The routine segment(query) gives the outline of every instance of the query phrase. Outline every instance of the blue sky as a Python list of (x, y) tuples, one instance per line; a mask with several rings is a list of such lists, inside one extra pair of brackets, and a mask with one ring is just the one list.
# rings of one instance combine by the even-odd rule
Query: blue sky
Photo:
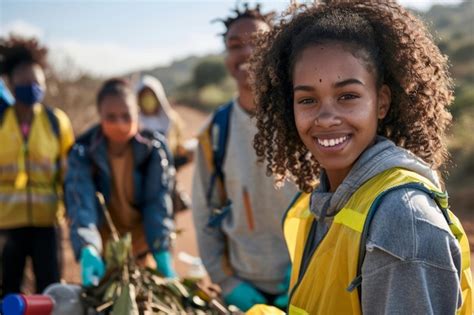
[[(229, 16), (237, 1), (233, 0), (173, 0), (99, 0), (27, 0), (0, 0), (0, 37), (11, 32), (39, 37), (50, 49), (52, 59), (63, 72), (76, 68), (100, 75), (114, 75), (133, 70), (167, 64), (173, 60), (193, 54), (202, 55), (208, 53), (220, 52), (223, 48), (222, 39), (217, 35), (224, 30), (222, 23), (210, 23), (215, 18)], [(461, 0), (399, 0), (401, 4), (421, 9), (428, 9), (432, 3), (455, 4)], [(272, 10), (280, 12), (287, 7), (289, 0), (271, 1), (261, 0), (263, 11)], [(72, 60), (73, 68), (68, 60)]]

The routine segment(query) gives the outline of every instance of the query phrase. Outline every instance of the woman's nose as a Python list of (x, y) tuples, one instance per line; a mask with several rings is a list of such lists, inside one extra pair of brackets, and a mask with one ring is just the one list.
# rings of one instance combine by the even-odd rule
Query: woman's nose
[(325, 105), (321, 106), (320, 110), (317, 114), (314, 121), (315, 125), (325, 128), (327, 128), (338, 125), (342, 122), (339, 116), (335, 111), (332, 105), (328, 104), (329, 105)]

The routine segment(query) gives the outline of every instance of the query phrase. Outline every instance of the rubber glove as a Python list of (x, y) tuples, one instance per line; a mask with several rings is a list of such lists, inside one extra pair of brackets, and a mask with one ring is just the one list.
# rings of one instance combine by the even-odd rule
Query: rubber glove
[(234, 288), (231, 292), (224, 297), (225, 302), (230, 305), (234, 305), (244, 312), (251, 308), (253, 305), (260, 304), (266, 304), (267, 302), (266, 298), (255, 288), (250, 284), (246, 282), (242, 282)]
[(177, 276), (172, 263), (172, 260), (170, 252), (166, 250), (155, 252), (154, 251), (153, 256), (157, 265), (157, 269), (164, 277), (169, 278), (176, 278)]
[(278, 285), (278, 289), (282, 291), (283, 291), (283, 293), (277, 296), (274, 301), (273, 304), (277, 307), (281, 309), (285, 309), (288, 307), (289, 299), (289, 291), (288, 293), (290, 283), (291, 275), (291, 264), (287, 269), (285, 273), (285, 276), (283, 282)]
[(275, 299), (273, 304), (280, 309), (286, 309), (288, 306), (289, 301), (289, 297), (288, 293), (285, 292), (284, 294), (278, 295)]
[(94, 246), (89, 245), (82, 248), (80, 258), (81, 274), (82, 280), (82, 284), (86, 287), (97, 286), (101, 279), (105, 273), (105, 265), (100, 255)]

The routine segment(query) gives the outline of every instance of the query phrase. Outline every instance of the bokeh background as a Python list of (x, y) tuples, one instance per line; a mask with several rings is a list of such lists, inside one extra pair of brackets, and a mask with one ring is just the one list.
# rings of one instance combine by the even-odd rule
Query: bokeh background
[[(96, 93), (102, 81), (112, 76), (125, 76), (133, 80), (145, 73), (157, 77), (162, 83), (174, 106), (186, 123), (185, 137), (190, 138), (196, 134), (212, 110), (229, 99), (235, 92), (235, 87), (224, 66), (224, 48), (221, 34), (224, 30), (223, 24), (213, 19), (227, 17), (239, 2), (226, 0), (216, 1), (190, 1), (74, 0), (69, 1), (49, 0), (0, 0), (0, 38), (12, 34), (36, 38), (49, 49), (48, 90), (46, 103), (63, 109), (70, 117), (76, 134), (80, 134), (97, 121), (95, 102)], [(455, 80), (455, 100), (451, 108), (454, 124), (449, 133), (449, 146), (451, 161), (445, 170), (448, 175), (446, 179), (452, 209), (460, 218), (466, 231), (470, 237), (470, 246), (474, 248), (474, 0), (404, 0), (399, 2), (410, 8), (426, 22), (442, 52), (448, 55)], [(180, 232), (175, 240), (174, 254), (184, 251), (198, 256), (190, 210), (177, 216), (177, 225)], [(69, 243), (66, 224), (64, 222), (62, 241), (64, 262), (63, 267), (63, 278), (69, 282), (79, 282), (78, 268), (73, 258)], [(190, 194), (193, 165), (188, 165), (177, 175), (186, 190)], [(260, 1), (263, 11), (272, 10), (282, 12), (288, 5), (290, 1)], [(175, 258), (178, 271), (182, 276), (186, 274), (188, 266)], [(31, 283), (31, 272), (24, 283), (27, 288)], [(249, 1), (252, 6), (256, 1)]]

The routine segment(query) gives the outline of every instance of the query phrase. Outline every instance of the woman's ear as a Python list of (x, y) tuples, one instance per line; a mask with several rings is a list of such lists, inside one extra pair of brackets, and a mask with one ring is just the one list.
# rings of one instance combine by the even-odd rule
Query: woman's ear
[(389, 87), (389, 86), (384, 84), (379, 90), (378, 95), (378, 102), (377, 115), (378, 119), (384, 119), (386, 116), (390, 108), (391, 100), (391, 91)]

